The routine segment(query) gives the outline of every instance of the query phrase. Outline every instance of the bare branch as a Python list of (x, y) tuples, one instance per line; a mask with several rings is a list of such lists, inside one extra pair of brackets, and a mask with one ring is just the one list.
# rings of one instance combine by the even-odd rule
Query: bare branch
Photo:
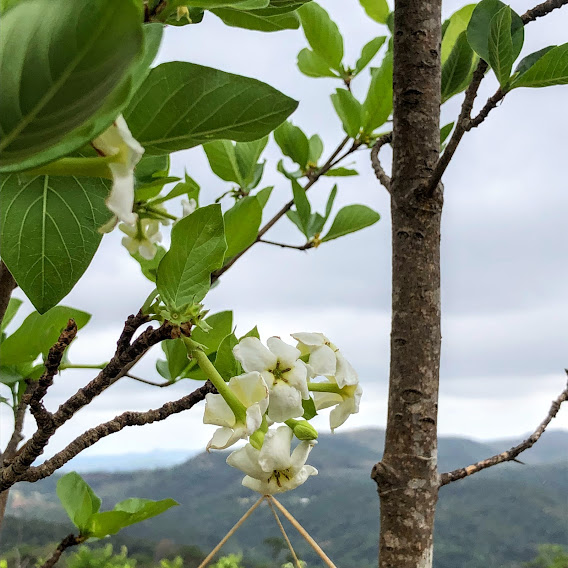
[(565, 5), (568, 4), (568, 0), (548, 0), (530, 9), (520, 17), (525, 25), (537, 19), (537, 18), (542, 17), (548, 14), (554, 10), (560, 8)]
[(440, 487), (474, 474), (480, 471), (501, 463), (509, 461), (516, 461), (516, 459), (521, 453), (530, 448), (538, 441), (550, 423), (555, 417), (559, 411), (561, 404), (568, 400), (568, 385), (555, 401), (554, 400), (546, 417), (537, 428), (531, 436), (518, 445), (506, 451), (476, 463), (464, 468), (460, 468), (450, 472), (440, 475)]
[(40, 466), (30, 468), (16, 481), (23, 481), (34, 482), (49, 476), (81, 452), (105, 437), (120, 431), (126, 427), (133, 426), (141, 426), (164, 420), (170, 416), (190, 409), (205, 398), (206, 394), (217, 392), (215, 388), (209, 381), (191, 393), (175, 401), (168, 402), (157, 409), (140, 412), (126, 412), (105, 423), (99, 425), (85, 432), (78, 437), (65, 448)]
[[(261, 228), (254, 242), (238, 254), (233, 257), (227, 264), (212, 274), (212, 282), (214, 282), (223, 274), (233, 266), (237, 260), (253, 247), (256, 243), (260, 242), (262, 238), (276, 223), (280, 219), (289, 211), (294, 204), (294, 200), (290, 200)], [(361, 145), (355, 142), (344, 154), (340, 156), (341, 152), (346, 145), (350, 138), (346, 136), (332, 154), (323, 166), (314, 173), (304, 187), (304, 191), (308, 191), (321, 177), (348, 155), (355, 151)]]
[(58, 561), (65, 550), (73, 546), (78, 545), (82, 543), (86, 540), (86, 537), (78, 536), (72, 535), (74, 534), (70, 534), (63, 539), (52, 554), (40, 568), (52, 568)]
[(271, 245), (276, 246), (283, 248), (293, 249), (303, 251), (307, 250), (314, 247), (314, 243), (310, 241), (302, 245), (291, 245), (263, 239), (259, 239), (258, 242)]
[(379, 159), (379, 152), (383, 145), (392, 143), (392, 133), (388, 133), (378, 138), (371, 151), (371, 162), (377, 178), (384, 187), (390, 192), (390, 185), (391, 181), (390, 178), (383, 169)]
[(0, 261), (0, 323), (2, 322), (13, 291), (18, 286), (12, 275), (3, 261)]

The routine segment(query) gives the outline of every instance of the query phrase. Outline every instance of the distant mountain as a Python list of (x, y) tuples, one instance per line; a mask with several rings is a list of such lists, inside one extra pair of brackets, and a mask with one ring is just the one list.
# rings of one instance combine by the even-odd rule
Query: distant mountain
[[(470, 479), (457, 482), (441, 490), (436, 527), (435, 568), (517, 568), (535, 556), (537, 544), (568, 542), (568, 470), (562, 462), (536, 465), (505, 464), (480, 473)], [(360, 430), (332, 435), (322, 435), (308, 462), (321, 472), (298, 489), (280, 498), (338, 565), (344, 568), (374, 568), (376, 564), (379, 504), (374, 483), (369, 478), (371, 467), (379, 458), (385, 432), (378, 430)], [(103, 508), (111, 508), (115, 502), (130, 496), (156, 499), (172, 497), (182, 504), (156, 519), (129, 528), (124, 536), (156, 541), (168, 539), (182, 545), (196, 545), (205, 550), (211, 549), (256, 499), (256, 495), (240, 485), (242, 474), (224, 464), (227, 453), (201, 454), (178, 466), (149, 472), (87, 474), (86, 478), (103, 500)], [(55, 476), (34, 484), (19, 484), (11, 493), (10, 514), (22, 517), (48, 518), (53, 522), (65, 520), (65, 515), (58, 503), (54, 491), (56, 480)], [(225, 550), (245, 550), (248, 557), (267, 560), (264, 538), (280, 536), (268, 509), (263, 506), (229, 541)], [(441, 438), (440, 443), (439, 469), (445, 471), (466, 465), (495, 453), (494, 445), (456, 438)], [(312, 552), (291, 529), (289, 533), (303, 558), (314, 568), (320, 565)], [(554, 432), (546, 454), (553, 458), (562, 452), (568, 432), (560, 432), (558, 437)], [(528, 464), (535, 449), (531, 449), (522, 457)], [(547, 432), (542, 439), (551, 438)]]
[(198, 451), (185, 450), (181, 449), (173, 450), (156, 450), (144, 453), (134, 453), (99, 455), (90, 455), (86, 452), (78, 455), (63, 467), (61, 471), (76, 471), (81, 473), (88, 472), (121, 472), (156, 469), (157, 468), (165, 468), (180, 464), (197, 454)]

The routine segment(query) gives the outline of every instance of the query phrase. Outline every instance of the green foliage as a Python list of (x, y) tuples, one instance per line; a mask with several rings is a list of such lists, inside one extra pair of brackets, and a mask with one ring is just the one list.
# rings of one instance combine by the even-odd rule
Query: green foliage
[(294, 12), (277, 13), (277, 10), (270, 10), (269, 7), (263, 9), (246, 11), (228, 8), (211, 10), (212, 12), (222, 20), (226, 25), (253, 30), (268, 32), (275, 32), (290, 29), (298, 29), (300, 25), (298, 15)]
[(538, 554), (535, 559), (523, 565), (526, 568), (568, 568), (568, 549), (561, 545), (547, 544), (543, 544), (538, 547)]
[(212, 205), (198, 209), (190, 215), (180, 220), (172, 230), (172, 239), (170, 249), (165, 255), (158, 268), (156, 286), (161, 297), (170, 310), (179, 311), (189, 304), (200, 302), (204, 298), (210, 287), (210, 274), (222, 265), (227, 245), (225, 240), (222, 213), (219, 205)]
[[(492, 25), (492, 20), (502, 9), (506, 7), (504, 3), (499, 0), (482, 0), (474, 9), (467, 27), (467, 38), (471, 47), (482, 59), (491, 65), (490, 46), (490, 41)], [(515, 12), (511, 10), (511, 19), (510, 32), (512, 44), (512, 55), (513, 62), (517, 58), (522, 48), (524, 40), (524, 25), (519, 15)]]
[(157, 155), (193, 147), (213, 140), (228, 139), (239, 141), (251, 141), (265, 136), (285, 120), (297, 106), (297, 102), (264, 83), (257, 80), (186, 62), (170, 62), (154, 67), (126, 110), (125, 116), (133, 136), (143, 145), (147, 153)]
[(360, 56), (356, 63), (355, 68), (355, 74), (359, 73), (368, 65), (378, 52), (386, 40), (386, 36), (380, 36), (371, 40), (363, 46)]
[(288, 156), (304, 170), (308, 164), (310, 150), (308, 138), (301, 129), (287, 120), (274, 131), (274, 138), (284, 155)]
[(59, 479), (57, 483), (57, 494), (71, 521), (79, 530), (81, 536), (92, 538), (102, 538), (108, 535), (115, 534), (124, 527), (141, 522), (158, 515), (178, 504), (173, 499), (164, 499), (159, 501), (131, 498), (116, 504), (113, 511), (99, 512), (101, 500), (87, 483), (76, 472), (70, 472)]
[(85, 312), (63, 306), (57, 306), (43, 314), (34, 312), (27, 317), (18, 329), (4, 340), (0, 345), (0, 360), (3, 365), (14, 365), (24, 363), (32, 363), (40, 354), (45, 357), (51, 347), (57, 340), (61, 332), (66, 326), (70, 318), (74, 319), (79, 329), (86, 325), (91, 316)]
[(83, 545), (66, 560), (66, 568), (135, 568), (137, 564), (136, 560), (128, 557), (126, 547), (122, 547), (120, 554), (114, 553), (112, 544), (108, 544), (102, 548), (94, 548)]
[(386, 24), (390, 11), (387, 0), (359, 0), (361, 5), (364, 9), (368, 16), (377, 22), (382, 24)]
[(512, 12), (510, 6), (505, 6), (491, 18), (489, 40), (489, 62), (494, 71), (501, 86), (504, 87), (508, 82), (511, 74), (513, 63), (513, 41), (511, 29), (512, 19)]
[(331, 99), (336, 112), (342, 123), (344, 131), (352, 138), (357, 138), (362, 122), (362, 104), (355, 98), (351, 92), (345, 89), (336, 89), (336, 93), (331, 95)]
[(451, 15), (449, 19), (444, 22), (443, 27), (443, 34), (441, 52), (442, 65), (444, 65), (452, 52), (457, 41), (461, 34), (466, 31), (473, 12), (477, 4), (470, 4), (463, 7)]
[(242, 561), (242, 554), (230, 554), (223, 557), (218, 560), (211, 568), (244, 568)]
[(550, 46), (528, 56), (521, 61), (517, 70), (519, 74), (511, 83), (510, 88), (526, 87), (537, 88), (564, 84), (568, 84), (568, 43), (556, 47)]
[(382, 125), (387, 121), (392, 111), (393, 106), (392, 93), (392, 78), (393, 66), (392, 51), (389, 50), (383, 60), (380, 67), (371, 69), (371, 81), (367, 95), (362, 107), (362, 129), (365, 134), (369, 134)]
[(354, 204), (355, 205), (349, 205), (341, 209), (336, 216), (328, 233), (322, 239), (322, 243), (340, 237), (358, 231), (375, 223), (380, 219), (380, 215), (376, 212), (366, 206)]
[(15, 174), (0, 176), (0, 238), (2, 258), (18, 283), (39, 312), (43, 313), (54, 306), (67, 295), (88, 267), (99, 245), (102, 236), (97, 230), (112, 216), (104, 204), (110, 188), (109, 181), (98, 178), (85, 178), (38, 176), (31, 177)]
[(464, 30), (457, 38), (447, 59), (443, 64), (442, 69), (442, 84), (441, 93), (443, 102), (465, 89), (470, 82), (474, 64), (476, 59), (473, 51), (469, 45), (466, 32)]
[[(138, 11), (133, 1), (90, 0), (80, 3), (63, 0), (31, 0), (16, 5), (3, 16), (0, 44), (0, 81), (2, 85), (2, 111), (0, 122), (3, 138), (0, 144), (0, 170), (6, 172), (34, 167), (72, 152), (92, 139), (115, 119), (131, 96), (131, 79), (129, 71), (143, 53), (144, 37)], [(93, 127), (97, 114), (105, 108), (105, 120)], [(46, 63), (47, 58), (58, 63), (50, 68)], [(77, 129), (83, 134), (77, 137)]]
[[(4, 332), (4, 330), (16, 315), (23, 302), (23, 301), (17, 298), (12, 297), (10, 299), (3, 318), (0, 324), (0, 332)], [(2, 341), (4, 338), (2, 336)]]
[(230, 258), (242, 251), (255, 242), (262, 219), (262, 206), (256, 196), (248, 196), (237, 201), (224, 215), (225, 234), (227, 245), (226, 258)]

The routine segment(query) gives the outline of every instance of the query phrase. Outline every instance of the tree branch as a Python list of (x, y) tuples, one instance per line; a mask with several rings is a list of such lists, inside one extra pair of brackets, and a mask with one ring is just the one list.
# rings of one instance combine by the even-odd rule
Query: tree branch
[[(261, 241), (262, 237), (275, 225), (277, 221), (285, 215), (291, 208), (294, 204), (294, 200), (290, 200), (260, 229), (256, 239), (252, 244), (236, 255), (224, 266), (212, 274), (212, 282), (214, 282), (235, 264), (237, 260), (241, 257), (257, 243)], [(360, 146), (356, 142), (341, 156), (339, 156), (341, 152), (349, 140), (349, 136), (346, 136), (328, 159), (325, 164), (312, 175), (304, 187), (304, 191), (308, 191), (321, 177), (348, 155), (355, 151)]]
[(196, 404), (205, 399), (206, 394), (218, 392), (208, 380), (206, 383), (191, 393), (175, 401), (168, 402), (157, 409), (140, 412), (126, 412), (105, 423), (99, 425), (85, 432), (78, 437), (65, 448), (39, 466), (30, 468), (16, 481), (23, 481), (34, 482), (51, 475), (57, 470), (84, 450), (105, 437), (120, 431), (126, 427), (133, 426), (141, 426), (164, 420), (170, 416), (190, 409)]
[(125, 373), (124, 376), (133, 380), (146, 384), (162, 388), (163, 388), (171, 385), (175, 383), (169, 381), (165, 381), (161, 383), (158, 383), (135, 376), (129, 373)]
[(283, 248), (293, 249), (303, 251), (307, 250), (314, 247), (314, 242), (309, 241), (303, 245), (291, 245), (263, 239), (259, 239), (258, 242), (271, 245), (276, 246)]
[(40, 568), (52, 568), (58, 561), (65, 550), (73, 546), (78, 545), (84, 542), (86, 538), (81, 536), (77, 536), (70, 534), (62, 540), (53, 553), (41, 566)]
[(391, 180), (382, 167), (379, 158), (379, 152), (383, 145), (392, 143), (392, 132), (379, 137), (373, 146), (371, 152), (371, 161), (376, 177), (385, 188), (390, 192), (390, 186)]
[(530, 448), (538, 441), (550, 423), (555, 417), (559, 411), (561, 404), (568, 400), (568, 385), (555, 401), (554, 400), (546, 417), (537, 428), (531, 436), (518, 445), (506, 451), (476, 463), (464, 468), (460, 468), (450, 472), (440, 475), (440, 487), (461, 479), (498, 464), (509, 461), (514, 461), (521, 453)]
[[(486, 61), (480, 60), (472, 78), (471, 82), (467, 89), (455, 130), (444, 152), (440, 158), (425, 189), (426, 194), (431, 196), (435, 190), (452, 158), (465, 132), (480, 125), (488, 115), (504, 97), (505, 93), (498, 89), (494, 95), (490, 97), (481, 111), (475, 118), (471, 119), (471, 112), (481, 82), (488, 67)], [(525, 25), (539, 18), (547, 15), (554, 10), (568, 4), (568, 0), (548, 0), (530, 9), (520, 17)]]
[(11, 297), (12, 291), (17, 287), (17, 283), (3, 261), (0, 261), (0, 323), (2, 322)]

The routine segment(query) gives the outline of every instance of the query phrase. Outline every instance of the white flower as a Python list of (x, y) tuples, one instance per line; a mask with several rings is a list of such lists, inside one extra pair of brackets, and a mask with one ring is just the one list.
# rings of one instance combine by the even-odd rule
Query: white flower
[(256, 337), (245, 337), (233, 350), (236, 359), (240, 361), (245, 371), (249, 372), (256, 371), (261, 374), (270, 390), (270, 402), (268, 410), (269, 419), (276, 422), (283, 422), (291, 418), (301, 417), (304, 413), (301, 399), (309, 399), (309, 393), (307, 383), (307, 369), (305, 364), (297, 358), (301, 355), (299, 350), (285, 343), (277, 337), (272, 337), (267, 340), (268, 350)]
[(242, 482), (243, 485), (264, 495), (284, 492), (295, 488), (302, 484), (312, 475), (317, 475), (317, 470), (313, 467), (305, 464), (309, 454), (316, 441), (301, 441), (290, 456), (293, 431), (284, 424), (275, 430), (269, 430), (266, 435), (261, 450), (257, 450), (249, 444), (231, 453), (227, 459), (229, 465), (243, 471), (246, 475)]
[(124, 224), (119, 225), (119, 229), (124, 232), (127, 236), (123, 237), (122, 242), (123, 246), (132, 254), (139, 253), (142, 258), (149, 260), (153, 259), (157, 251), (157, 247), (156, 243), (161, 241), (162, 236), (159, 230), (159, 221), (150, 219), (144, 219), (133, 226)]
[(241, 403), (246, 407), (246, 424), (238, 423), (229, 405), (220, 394), (207, 394), (203, 423), (221, 426), (215, 432), (207, 447), (207, 452), (211, 449), (223, 449), (232, 445), (237, 441), (254, 433), (261, 426), (262, 418), (268, 408), (268, 389), (266, 383), (258, 372), (251, 372), (230, 379), (228, 386)]
[(347, 385), (354, 385), (358, 384), (358, 375), (352, 366), (344, 357), (336, 346), (324, 335), (320, 333), (310, 333), (305, 332), (292, 334), (292, 337), (298, 341), (298, 347), (303, 355), (309, 354), (308, 366), (313, 376), (318, 376), (333, 377), (341, 389)]
[(181, 200), (182, 210), (182, 218), (186, 217), (191, 214), (195, 211), (197, 207), (197, 203), (195, 199), (192, 198), (188, 200), (183, 199)]
[[(330, 428), (332, 432), (344, 423), (350, 415), (359, 412), (360, 401), (362, 394), (362, 387), (358, 384), (353, 385), (347, 385), (339, 389), (340, 393), (324, 392), (313, 392), (314, 401), (317, 411), (334, 406), (336, 407), (330, 412)], [(339, 387), (335, 381), (331, 379), (328, 383), (335, 384)]]
[(129, 225), (135, 225), (138, 216), (133, 212), (134, 196), (134, 168), (144, 153), (144, 149), (133, 137), (122, 115), (120, 115), (110, 127), (91, 143), (100, 155), (107, 157), (111, 156), (115, 159), (108, 164), (113, 176), (113, 184), (110, 194), (106, 200), (107, 207), (121, 221)]

